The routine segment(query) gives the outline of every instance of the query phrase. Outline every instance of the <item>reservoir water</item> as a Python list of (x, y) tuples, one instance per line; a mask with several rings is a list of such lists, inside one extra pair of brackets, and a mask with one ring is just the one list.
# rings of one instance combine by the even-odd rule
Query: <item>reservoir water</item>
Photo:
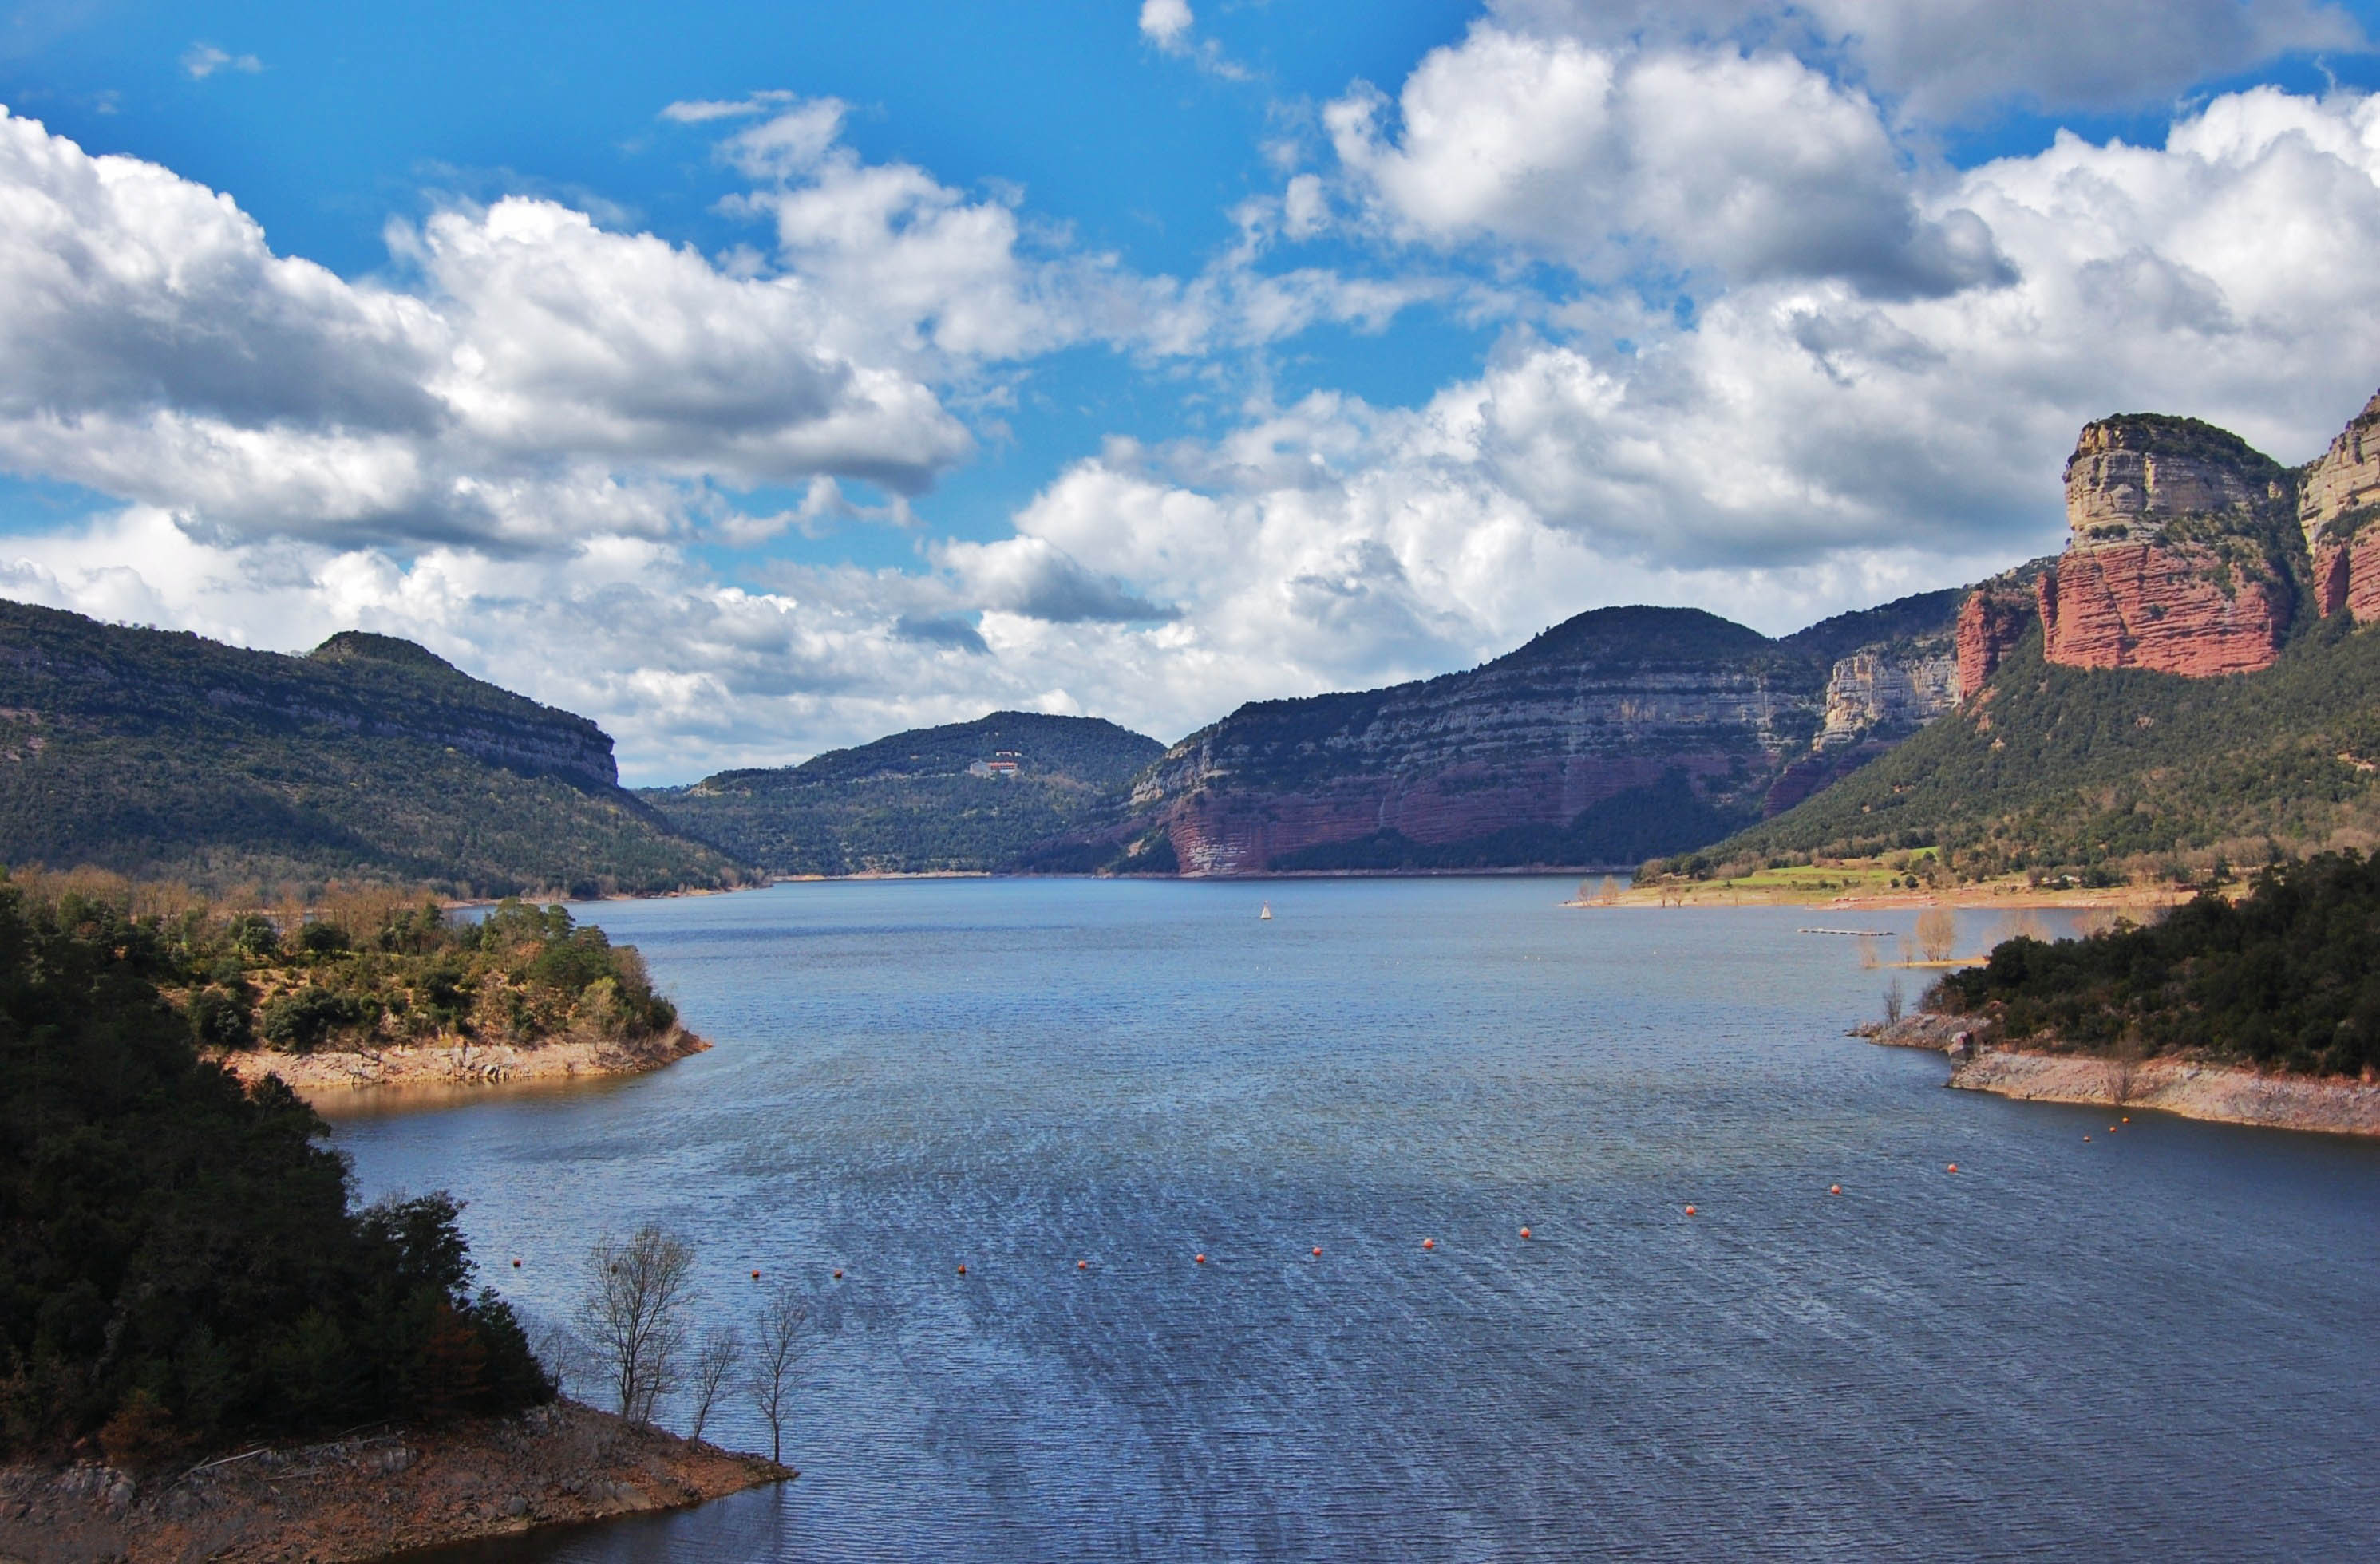
[[(1946, 1092), (1941, 1059), (1848, 1039), (1891, 975), (1860, 968), (1854, 940), (1796, 934), (1803, 910), (1563, 911), (1572, 882), (1504, 879), (1247, 884), (965, 880), (784, 885), (763, 892), (577, 909), (634, 944), (713, 1050), (646, 1078), (576, 1089), (492, 1093), (339, 1119), (363, 1194), (451, 1188), (485, 1275), (538, 1316), (567, 1316), (594, 1237), (658, 1219), (697, 1244), (709, 1318), (746, 1318), (763, 1278), (795, 1278), (813, 1296), (787, 1485), (661, 1519), (452, 1551), (455, 1560), (1902, 1558), (2289, 1558), (2370, 1557), (2380, 1547), (2380, 1146), (2131, 1115)], [(731, 1447), (767, 1449), (765, 1428), (736, 1404), (709, 1432)], [(1911, 912), (1856, 920), (1909, 933)], [(1962, 914), (1970, 947), (1993, 920)]]

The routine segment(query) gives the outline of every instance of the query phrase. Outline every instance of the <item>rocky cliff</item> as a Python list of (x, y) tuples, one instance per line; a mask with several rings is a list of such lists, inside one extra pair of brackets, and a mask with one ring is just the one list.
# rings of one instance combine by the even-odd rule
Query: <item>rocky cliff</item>
[(1699, 611), (1627, 607), (1584, 613), (1479, 669), (1381, 690), (1253, 704), (1173, 746), (1136, 787), (1137, 829), (1161, 834), (1182, 873), (1220, 875), (1292, 869), (1632, 864), (1657, 852), (1688, 850), (1764, 813), (1782, 785), (1781, 806), (1884, 749), (1955, 700), (1949, 632), (1956, 594), (1932, 593), (1775, 639)]
[(2362, 624), (2380, 620), (2380, 528), (2367, 525), (2380, 514), (2380, 394), (2376, 394), (2306, 472), (2300, 490), (2300, 525), (2312, 562), (2314, 607), (2325, 618), (2345, 609)]
[(1968, 593), (1960, 609), (1955, 634), (1956, 679), (1960, 700), (1976, 697), (2037, 620), (2037, 610), (2034, 591), (2019, 578), (2019, 572), (1984, 583)]
[[(2295, 612), (2303, 557), (2294, 522), (2297, 498), (2293, 476), (2233, 435), (2195, 419), (2128, 414), (2086, 425), (2064, 473), (2070, 542), (2054, 569), (2040, 576), (2035, 591), (2047, 660), (2055, 665), (2097, 669), (2137, 668), (2198, 676), (2252, 672), (2275, 661)], [(1981, 609), (1975, 639), (1989, 642), (1983, 620), (1995, 611)]]

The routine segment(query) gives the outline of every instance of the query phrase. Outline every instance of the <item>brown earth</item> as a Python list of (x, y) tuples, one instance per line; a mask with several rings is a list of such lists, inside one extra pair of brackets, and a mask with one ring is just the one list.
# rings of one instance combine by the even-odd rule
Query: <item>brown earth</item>
[(0, 1564), (196, 1564), (199, 1560), (328, 1563), (382, 1558), (407, 1550), (515, 1533), (554, 1522), (588, 1521), (678, 1508), (796, 1476), (776, 1463), (625, 1421), (574, 1402), (563, 1401), (510, 1418), (468, 1420), (433, 1429), (401, 1429), (306, 1447), (261, 1449), (178, 1473), (144, 1476), (89, 1462), (60, 1468), (19, 1464), (0, 1469)]
[(447, 1086), (625, 1075), (650, 1072), (711, 1047), (709, 1042), (681, 1026), (631, 1041), (565, 1034), (536, 1045), (488, 1044), (451, 1036), (419, 1045), (348, 1050), (323, 1049), (303, 1054), (251, 1049), (216, 1055), (216, 1061), (250, 1085), (266, 1074), (277, 1075), (301, 1097), (315, 1100), (356, 1088), (431, 1085)]

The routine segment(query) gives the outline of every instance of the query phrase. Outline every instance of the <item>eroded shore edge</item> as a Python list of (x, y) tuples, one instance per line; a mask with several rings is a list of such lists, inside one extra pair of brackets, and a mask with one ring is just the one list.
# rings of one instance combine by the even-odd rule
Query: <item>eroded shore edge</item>
[(622, 1040), (565, 1034), (536, 1045), (492, 1044), (448, 1037), (416, 1045), (292, 1053), (256, 1049), (210, 1055), (249, 1086), (267, 1075), (277, 1075), (299, 1096), (317, 1102), (355, 1089), (482, 1085), (624, 1076), (650, 1073), (713, 1046), (706, 1039), (679, 1025), (644, 1039)]
[(184, 1471), (142, 1475), (90, 1461), (62, 1467), (23, 1464), (0, 1467), (0, 1564), (115, 1558), (129, 1564), (297, 1559), (345, 1564), (566, 1522), (601, 1520), (680, 1508), (793, 1478), (792, 1470), (565, 1400), (510, 1417), (468, 1419), (433, 1428), (395, 1429), (316, 1445), (256, 1449)]
[(2086, 1054), (2007, 1047), (1992, 1042), (1988, 1018), (1921, 1013), (1890, 1024), (1858, 1027), (1853, 1034), (1879, 1044), (1944, 1052), (1953, 1063), (1946, 1085), (2022, 1100), (2155, 1110), (2196, 1120), (2319, 1133), (2380, 1136), (2380, 1084), (2353, 1078), (2290, 1074), (2181, 1058), (2123, 1060)]

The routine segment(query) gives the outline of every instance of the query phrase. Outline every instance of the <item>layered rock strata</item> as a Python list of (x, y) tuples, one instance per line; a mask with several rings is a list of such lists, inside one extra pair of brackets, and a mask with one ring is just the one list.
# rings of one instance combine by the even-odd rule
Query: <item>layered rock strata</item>
[(2133, 414), (2086, 424), (2064, 475), (2071, 540), (2055, 568), (2036, 583), (2036, 606), (2045, 629), (2045, 653), (2051, 663), (2091, 669), (2139, 668), (2201, 677), (2256, 671), (2275, 661), (2296, 606), (2289, 547), (2295, 540), (2276, 525), (2296, 503), (2289, 474), (2234, 436), (2196, 420)]
[(2380, 619), (2380, 527), (2369, 524), (2380, 515), (2380, 394), (2375, 395), (2307, 471), (2300, 490), (2299, 523), (2312, 559), (2315, 608), (2325, 617), (2346, 610), (2362, 624)]
[(1254, 704), (1174, 746), (1140, 782), (1133, 800), (1140, 822), (1165, 833), (1184, 875), (1261, 873), (1311, 850), (1378, 836), (1429, 847), (1501, 839), (1491, 863), (1580, 862), (1530, 855), (1601, 807), (1658, 811), (1688, 836), (1658, 850), (1683, 852), (1831, 782), (1955, 703), (1955, 665), (1949, 637), (1954, 595), (1937, 592), (1776, 640), (1697, 611), (1640, 608), (1595, 611), (1549, 630), (1519, 650), (1471, 672), (1382, 690)]

